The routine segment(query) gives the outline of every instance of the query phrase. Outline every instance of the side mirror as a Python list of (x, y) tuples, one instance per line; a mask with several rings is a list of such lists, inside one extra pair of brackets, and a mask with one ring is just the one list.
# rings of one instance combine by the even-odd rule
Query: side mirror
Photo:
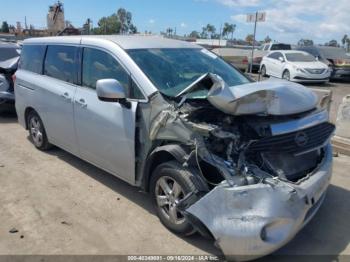
[(279, 61), (283, 63), (284, 62), (286, 61), (283, 59), (284, 58), (280, 56), (278, 59)]
[(106, 102), (117, 102), (129, 108), (130, 107), (130, 103), (126, 101), (126, 95), (123, 86), (117, 80), (113, 79), (102, 79), (97, 81), (96, 86), (97, 95), (99, 99), (100, 100)]

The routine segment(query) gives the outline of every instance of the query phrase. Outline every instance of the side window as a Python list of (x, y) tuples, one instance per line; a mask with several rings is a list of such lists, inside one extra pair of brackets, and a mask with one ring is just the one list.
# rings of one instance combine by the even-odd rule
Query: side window
[(42, 74), (43, 62), (44, 56), (45, 54), (46, 46), (42, 45), (24, 45), (22, 51), (21, 50), (20, 62), (20, 66), (19, 64), (20, 69), (27, 70), (35, 73)]
[(57, 78), (57, 79), (71, 83), (76, 83), (77, 72), (77, 68), (75, 60), (75, 56), (77, 49), (76, 47), (68, 46), (62, 46), (56, 45), (58, 46), (48, 46), (45, 62), (44, 69), (44, 74), (51, 77)]
[(129, 98), (134, 99), (145, 99), (144, 95), (142, 93), (136, 83), (131, 79), (130, 87)]
[(272, 59), (277, 59), (277, 57), (278, 57), (276, 52), (274, 52), (268, 55), (268, 57)]
[(284, 60), (284, 57), (282, 53), (278, 52), (277, 51), (276, 56), (277, 58), (275, 59), (279, 59), (281, 56)]
[(83, 58), (82, 81), (83, 86), (89, 87), (96, 90), (96, 82), (101, 79), (106, 79), (110, 78), (118, 80), (125, 89), (126, 93), (129, 88), (129, 75), (118, 62), (117, 60), (107, 53), (96, 49), (88, 48), (84, 48), (83, 54)]

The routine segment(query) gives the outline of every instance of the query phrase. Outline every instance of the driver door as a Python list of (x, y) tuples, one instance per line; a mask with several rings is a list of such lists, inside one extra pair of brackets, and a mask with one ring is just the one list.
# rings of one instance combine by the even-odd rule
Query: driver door
[(97, 80), (111, 78), (118, 80), (125, 88), (128, 88), (130, 76), (112, 55), (104, 51), (92, 48), (84, 48), (82, 56), (82, 86), (78, 87), (76, 93), (74, 101), (74, 111), (76, 131), (81, 157), (86, 160), (134, 185), (135, 157), (135, 149), (134, 145), (135, 131), (135, 118), (137, 102), (131, 102), (131, 108), (127, 108), (119, 103), (115, 102), (104, 102), (99, 100), (96, 93), (96, 84)]

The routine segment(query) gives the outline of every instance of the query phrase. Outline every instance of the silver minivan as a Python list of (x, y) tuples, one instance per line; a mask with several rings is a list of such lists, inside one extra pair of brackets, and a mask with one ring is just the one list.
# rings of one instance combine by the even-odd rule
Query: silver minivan
[(55, 145), (150, 193), (158, 216), (162, 223), (173, 232), (184, 235), (189, 235), (198, 232), (216, 242), (226, 256), (237, 259), (249, 259), (269, 254), (285, 244), (312, 218), (322, 203), (332, 174), (332, 149), (329, 141), (335, 127), (328, 120), (328, 112), (319, 105), (317, 96), (309, 89), (297, 84), (279, 80), (254, 82), (211, 52), (191, 43), (150, 36), (74, 36), (30, 39), (24, 41), (15, 84), (16, 108), (20, 124), (28, 130), (34, 146), (41, 150), (46, 150)]

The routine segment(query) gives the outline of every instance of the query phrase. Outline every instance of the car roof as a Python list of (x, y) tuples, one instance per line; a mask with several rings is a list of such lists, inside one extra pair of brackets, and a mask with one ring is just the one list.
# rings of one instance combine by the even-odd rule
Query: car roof
[(133, 35), (89, 35), (85, 36), (61, 36), (51, 37), (33, 38), (25, 40), (23, 44), (32, 44), (36, 43), (45, 44), (55, 43), (60, 44), (75, 44), (79, 43), (85, 39), (93, 40), (94, 39), (101, 41), (101, 40), (113, 42), (119, 46), (124, 49), (139, 49), (162, 48), (203, 48), (199, 46), (192, 43), (178, 40), (165, 38), (161, 36), (134, 35)]

